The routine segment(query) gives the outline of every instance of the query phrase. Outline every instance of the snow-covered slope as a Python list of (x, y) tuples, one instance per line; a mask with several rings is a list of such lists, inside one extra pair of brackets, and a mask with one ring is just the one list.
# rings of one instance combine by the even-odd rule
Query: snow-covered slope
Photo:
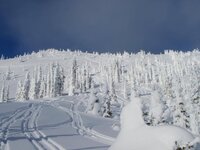
[[(163, 144), (180, 147), (183, 146), (188, 139), (198, 139), (200, 131), (200, 54), (199, 50), (185, 53), (181, 52), (167, 51), (163, 54), (158, 55), (146, 54), (142, 51), (136, 54), (120, 53), (116, 54), (102, 53), (104, 54), (92, 53), (84, 53), (80, 51), (73, 52), (69, 50), (65, 51), (60, 51), (53, 49), (47, 49), (37, 53), (27, 54), (10, 59), (0, 59), (0, 125), (1, 129), (0, 134), (0, 149), (71, 149), (108, 149), (115, 140), (121, 128), (118, 141), (123, 141), (128, 138), (126, 146), (130, 143), (135, 145), (127, 148), (138, 148), (136, 142), (139, 143), (143, 141), (143, 134), (147, 140), (153, 136), (165, 139), (172, 135), (172, 140), (149, 140), (148, 148), (153, 145), (152, 149), (160, 148), (164, 149)], [(122, 108), (129, 103), (132, 90), (137, 92), (141, 102), (141, 114), (132, 113), (130, 108), (126, 114), (129, 114), (128, 120), (131, 123), (120, 126), (120, 115)], [(130, 130), (130, 136), (120, 136), (128, 126), (134, 127), (132, 120), (137, 118), (143, 123), (138, 126), (144, 126), (142, 130), (137, 130), (137, 132)], [(188, 138), (181, 143), (178, 138), (182, 133), (179, 129), (188, 134)], [(114, 150), (121, 150), (117, 145), (117, 149), (114, 145)], [(159, 132), (167, 133), (166, 137)], [(171, 141), (170, 144), (166, 144), (167, 141)]]

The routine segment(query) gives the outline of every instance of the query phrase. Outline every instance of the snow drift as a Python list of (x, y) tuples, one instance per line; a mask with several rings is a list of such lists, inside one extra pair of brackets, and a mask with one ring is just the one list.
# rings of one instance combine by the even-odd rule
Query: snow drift
[(187, 144), (191, 142), (195, 139), (193, 135), (191, 133), (184, 129), (180, 127), (170, 125), (156, 126), (152, 127), (146, 125), (143, 119), (143, 115), (141, 109), (141, 101), (140, 97), (136, 96), (137, 95), (132, 94), (131, 102), (126, 106), (124, 108), (122, 111), (121, 116), (121, 130), (115, 142), (111, 147), (109, 150), (145, 150), (149, 149), (154, 150), (171, 150), (175, 147), (175, 143)]

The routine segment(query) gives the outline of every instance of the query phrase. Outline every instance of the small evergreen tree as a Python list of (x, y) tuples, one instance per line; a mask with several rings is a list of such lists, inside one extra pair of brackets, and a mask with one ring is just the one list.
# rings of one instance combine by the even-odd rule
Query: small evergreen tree
[(1, 91), (1, 96), (0, 94), (1, 98), (0, 96), (0, 102), (4, 102), (5, 100), (5, 85), (3, 84)]
[(9, 92), (10, 89), (8, 84), (6, 90), (5, 96), (6, 94), (5, 101), (6, 102), (9, 100), (10, 96), (10, 90)]
[(101, 107), (100, 102), (95, 93), (94, 94), (94, 90), (92, 90), (90, 94), (90, 95), (87, 108), (86, 111), (87, 113), (95, 115), (101, 115)]
[(38, 98), (37, 91), (38, 91), (37, 87), (37, 83), (35, 78), (32, 78), (31, 81), (29, 93), (29, 99), (33, 100)]
[(39, 98), (42, 98), (46, 96), (46, 84), (44, 80), (44, 78), (41, 82), (41, 84), (39, 94)]
[(23, 86), (22, 81), (19, 81), (17, 86), (16, 99), (18, 101), (23, 101)]
[(161, 122), (164, 108), (161, 98), (161, 96), (159, 92), (155, 90), (155, 92), (154, 90), (151, 94), (151, 98), (150, 111), (149, 113), (150, 121), (152, 125), (156, 125), (160, 122)]
[(177, 97), (177, 103), (175, 107), (174, 114), (173, 112), (174, 116), (173, 118), (174, 120), (174, 124), (182, 127), (188, 129), (190, 128), (189, 119), (190, 117), (186, 110), (185, 105), (185, 104), (181, 98), (179, 97)]
[(11, 80), (11, 71), (9, 66), (6, 73), (6, 80)]
[(26, 75), (24, 83), (22, 92), (23, 98), (23, 100), (28, 100), (29, 98), (30, 82), (30, 76), (29, 71)]
[(111, 105), (111, 98), (109, 94), (109, 91), (106, 91), (108, 92), (104, 94), (106, 94), (105, 99), (104, 105), (103, 106), (104, 108), (103, 113), (103, 117), (111, 117), (112, 116)]
[(71, 74), (69, 84), (69, 88), (68, 95), (72, 96), (73, 94), (74, 96), (75, 90), (77, 87), (77, 68), (78, 70), (76, 59), (74, 59), (73, 62), (71, 70)]

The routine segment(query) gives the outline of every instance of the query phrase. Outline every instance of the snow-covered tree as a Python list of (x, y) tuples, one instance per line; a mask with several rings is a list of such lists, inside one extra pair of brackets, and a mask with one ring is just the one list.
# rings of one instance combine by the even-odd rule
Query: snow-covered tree
[(46, 83), (44, 79), (42, 79), (41, 82), (39, 94), (39, 98), (42, 98), (46, 96)]
[(77, 73), (78, 67), (76, 59), (74, 59), (72, 65), (71, 72), (71, 76), (72, 84), (73, 84), (76, 89), (77, 87), (77, 83), (78, 85), (77, 80)]
[(43, 96), (50, 97), (54, 97), (59, 96), (63, 93), (65, 82), (65, 77), (63, 68), (57, 63), (53, 63), (49, 65), (47, 71), (46, 80), (42, 79), (42, 76), (40, 82), (40, 87), (39, 91), (41, 91), (38, 93), (39, 97), (45, 97)]
[(19, 81), (17, 86), (17, 90), (16, 95), (15, 97), (17, 101), (23, 101), (24, 100), (23, 95), (23, 86), (22, 81)]
[(0, 102), (7, 102), (9, 99), (9, 87), (8, 85), (6, 89), (5, 84), (3, 84), (1, 91), (1, 96), (0, 94), (1, 98), (0, 96)]
[(111, 98), (109, 94), (109, 91), (107, 91), (105, 98), (105, 103), (104, 101), (103, 108), (104, 108), (103, 111), (103, 117), (111, 117), (112, 116), (111, 105)]
[(150, 110), (149, 115), (151, 119), (150, 120), (150, 121), (152, 125), (157, 125), (160, 121), (161, 123), (161, 119), (163, 114), (164, 108), (163, 102), (162, 102), (160, 93), (156, 90), (154, 91), (152, 91), (151, 96)]
[(8, 67), (6, 74), (6, 80), (11, 80), (11, 73), (12, 73), (10, 69), (10, 67)]
[(173, 115), (174, 113), (174, 121), (173, 121), (175, 125), (183, 127), (187, 129), (191, 128), (190, 127), (189, 120), (190, 117), (186, 110), (185, 104), (181, 97), (180, 98), (177, 94), (176, 100), (177, 99), (174, 112)]
[(23, 100), (28, 100), (29, 98), (30, 82), (30, 76), (29, 72), (27, 72), (24, 83), (22, 92), (23, 98)]
[(68, 95), (72, 96), (73, 94), (74, 96), (75, 90), (77, 87), (77, 70), (78, 66), (77, 68), (77, 63), (76, 59), (74, 59), (72, 65), (70, 79), (69, 84), (69, 88)]
[(41, 66), (40, 65), (37, 69), (37, 75), (36, 73), (37, 78), (35, 78), (37, 87), (36, 89), (37, 91), (36, 90), (36, 95), (39, 95), (41, 89), (42, 75), (43, 75)]
[(38, 98), (37, 91), (38, 91), (37, 87), (38, 88), (36, 79), (34, 78), (31, 79), (29, 94), (29, 99), (33, 100)]
[(59, 71), (61, 71), (59, 67), (61, 66), (57, 65), (56, 65), (54, 69), (54, 77), (53, 82), (54, 80), (53, 86), (54, 90), (53, 88), (53, 97), (60, 96), (62, 94), (64, 86), (63, 88), (64, 85), (63, 83), (64, 81), (64, 76), (61, 76), (62, 73)]
[(94, 90), (91, 90), (90, 96), (88, 101), (88, 105), (86, 111), (87, 113), (95, 115), (102, 115), (101, 112), (102, 114), (101, 110), (101, 106), (100, 102), (95, 93)]
[(51, 71), (52, 73), (51, 66), (50, 64), (48, 67), (47, 74), (46, 87), (46, 97), (51, 97), (51, 90), (52, 92), (51, 87), (51, 85), (52, 81), (51, 83), (52, 78), (52, 74)]
[(111, 88), (112, 87), (110, 91), (111, 101), (112, 105), (113, 104), (119, 103), (117, 101), (117, 95), (116, 94), (114, 82), (112, 80), (112, 82), (111, 86), (112, 84)]
[(116, 83), (119, 83), (120, 81), (121, 72), (121, 68), (119, 60), (116, 60), (114, 66), (114, 79)]

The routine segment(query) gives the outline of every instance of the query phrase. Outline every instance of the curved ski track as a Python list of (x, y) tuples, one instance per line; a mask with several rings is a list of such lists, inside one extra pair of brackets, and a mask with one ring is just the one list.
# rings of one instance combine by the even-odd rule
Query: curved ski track
[(21, 125), (21, 130), (22, 132), (25, 136), (37, 150), (67, 150), (51, 139), (46, 136), (45, 134), (38, 130), (38, 127), (37, 122), (42, 109), (42, 105), (38, 104), (29, 104), (29, 106), (27, 107), (22, 107), (16, 110), (14, 113), (7, 117), (1, 120), (0, 124), (1, 128), (0, 137), (0, 150), (9, 150), (9, 146), (7, 137), (9, 132), (9, 130), (12, 124), (19, 120), (22, 120)]
[(22, 121), (22, 130), (25, 135), (37, 150), (65, 150), (65, 148), (64, 148), (60, 145), (51, 139), (46, 136), (45, 134), (38, 130), (38, 126), (37, 123), (40, 113), (42, 109), (42, 107), (41, 105), (37, 105), (33, 107), (32, 112), (31, 110), (27, 116), (27, 118)]
[(77, 129), (77, 130), (79, 134), (87, 137), (98, 142), (104, 143), (105, 144), (109, 144), (109, 145), (113, 143), (115, 139), (112, 137), (110, 137), (106, 135), (104, 135), (98, 132), (88, 128), (83, 125), (83, 121), (81, 117), (81, 116), (77, 110), (75, 110), (75, 104), (71, 104), (71, 105), (70, 109), (67, 108), (59, 105), (58, 103), (54, 103), (52, 106), (61, 110), (65, 112), (71, 116), (72, 120), (72, 127), (76, 129)]
[(22, 107), (16, 110), (13, 114), (9, 116), (4, 118), (1, 122), (0, 124), (1, 128), (0, 137), (1, 137), (0, 142), (0, 150), (8, 149), (9, 146), (7, 141), (7, 137), (9, 132), (10, 126), (16, 122), (16, 121), (25, 117), (25, 112), (33, 107), (32, 103), (31, 105), (30, 103), (28, 107)]

